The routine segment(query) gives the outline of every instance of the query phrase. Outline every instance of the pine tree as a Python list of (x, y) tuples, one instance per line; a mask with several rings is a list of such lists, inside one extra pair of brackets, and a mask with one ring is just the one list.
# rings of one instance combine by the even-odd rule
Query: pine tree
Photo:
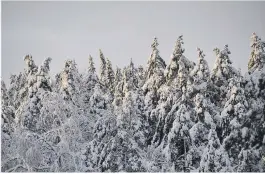
[(115, 75), (114, 82), (114, 87), (116, 87), (119, 83), (120, 81), (121, 83), (122, 77), (121, 69), (118, 67), (116, 67)]
[(219, 139), (218, 139), (216, 131), (215, 131), (213, 127), (210, 131), (208, 140), (209, 140), (208, 144), (204, 150), (200, 164), (199, 172), (232, 172), (232, 170), (227, 152), (224, 149), (220, 143)]
[(103, 88), (99, 83), (97, 83), (94, 88), (94, 91), (91, 97), (90, 98), (89, 103), (90, 109), (90, 113), (96, 115), (96, 117), (102, 117), (107, 110), (111, 110), (111, 107), (110, 102), (104, 93)]
[(192, 145), (191, 149), (189, 152), (189, 156), (190, 160), (189, 161), (190, 165), (196, 168), (198, 168), (199, 163), (204, 150), (205, 149), (208, 142), (208, 135), (211, 127), (216, 126), (215, 124), (219, 122), (218, 117), (217, 118), (213, 117), (217, 115), (210, 115), (212, 114), (216, 114), (215, 111), (214, 105), (206, 98), (201, 94), (198, 93), (195, 98), (194, 101), (195, 105), (196, 117), (195, 119), (197, 123), (192, 127), (189, 131), (191, 137)]
[(10, 86), (1, 81), (1, 164), (1, 170), (5, 172), (261, 172), (265, 170), (263, 155), (265, 151), (265, 87), (264, 42), (254, 33), (251, 39), (251, 55), (248, 66), (248, 71), (243, 77), (240, 70), (233, 68), (230, 58), (230, 51), (227, 44), (223, 50), (215, 49), (217, 59), (211, 75), (203, 51), (198, 48), (198, 62), (196, 66), (184, 56), (183, 39), (181, 35), (178, 39), (172, 55), (170, 64), (166, 67), (164, 60), (159, 55), (157, 38), (152, 45), (152, 52), (145, 70), (142, 66), (136, 67), (131, 59), (130, 63), (122, 69), (117, 68), (114, 74), (111, 63), (100, 50), (100, 73), (98, 78), (92, 57), (89, 56), (87, 69), (84, 73), (80, 74), (74, 60), (67, 60), (62, 71), (54, 77), (50, 77), (50, 68), (51, 58), (46, 58), (41, 65), (37, 67), (31, 55), (26, 55), (24, 59), (26, 66), (23, 72), (10, 76)]
[(214, 88), (213, 91), (217, 91), (217, 95), (215, 95), (216, 101), (215, 100), (216, 105), (218, 103), (220, 107), (223, 107), (225, 102), (225, 98), (227, 94), (226, 86), (228, 86), (229, 80), (229, 79), (234, 78), (236, 78), (241, 75), (239, 73), (232, 65), (232, 62), (229, 57), (229, 54), (231, 54), (230, 49), (229, 51), (228, 45), (225, 45), (223, 50), (221, 52), (220, 49), (216, 48), (214, 50), (216, 54), (217, 58), (215, 62), (214, 67), (212, 71), (211, 77), (210, 77), (213, 84), (214, 84)]
[(250, 59), (249, 57), (248, 68), (249, 72), (254, 72), (255, 70), (259, 70), (263, 68), (264, 67), (265, 59), (265, 49), (264, 51), (265, 46), (265, 42), (261, 40), (262, 39), (255, 34), (257, 33), (253, 33), (250, 39), (251, 39), (251, 45), (250, 45), (252, 49)]
[(240, 160), (237, 168), (237, 172), (263, 172), (262, 168), (263, 167), (261, 166), (265, 164), (261, 164), (265, 162), (262, 160), (261, 152), (259, 150), (253, 149), (242, 149), (238, 156), (239, 160)]
[(8, 105), (8, 99), (7, 90), (4, 81), (1, 81), (1, 150), (1, 155), (2, 159), (6, 159), (10, 157), (7, 156), (12, 156), (12, 147), (11, 145), (14, 140), (13, 139), (13, 134), (15, 126), (15, 111), (14, 107)]
[(132, 61), (132, 58), (130, 64), (128, 67), (127, 66), (124, 72), (123, 79), (124, 83), (123, 92), (126, 93), (130, 91), (136, 91), (134, 90), (138, 89), (138, 80), (136, 74), (136, 70)]
[(105, 76), (107, 77), (103, 78), (106, 80), (104, 81), (106, 86), (109, 90), (111, 94), (112, 95), (114, 91), (114, 82), (115, 78), (114, 75), (114, 71), (113, 71), (111, 62), (108, 58), (107, 60), (106, 67)]
[(172, 127), (172, 123), (174, 120), (174, 115), (168, 113), (172, 110), (171, 109), (173, 104), (173, 94), (174, 96), (172, 89), (166, 85), (163, 85), (158, 91), (160, 98), (158, 105), (151, 113), (151, 117), (154, 123), (154, 127), (151, 128), (152, 132), (151, 131), (151, 135), (154, 135), (150, 137), (152, 138), (151, 141), (152, 145), (155, 147), (159, 146), (161, 144), (166, 144), (162, 141), (166, 139), (166, 137), (169, 132), (171, 127)]
[(38, 69), (38, 72), (36, 73), (37, 79), (37, 88), (48, 88), (46, 89), (52, 91), (51, 87), (51, 83), (49, 73), (50, 69), (49, 65), (52, 59), (49, 57), (44, 60), (43, 65), (40, 65)]
[(103, 54), (101, 50), (99, 50), (100, 54), (100, 64), (99, 77), (100, 81), (104, 84), (105, 73), (107, 68), (105, 56)]
[(27, 80), (25, 74), (20, 73), (17, 75), (11, 75), (10, 80), (10, 85), (7, 92), (8, 94), (9, 101), (8, 101), (10, 106), (12, 106), (16, 109), (18, 109), (21, 105), (27, 98), (28, 92), (27, 84)]
[(118, 154), (122, 160), (124, 164), (119, 167), (119, 171), (125, 171), (129, 172), (136, 171), (143, 171), (144, 169), (142, 165), (142, 152), (146, 146), (146, 139), (148, 132), (148, 125), (147, 121), (142, 113), (143, 109), (143, 100), (137, 93), (131, 92), (127, 92), (123, 104), (123, 109), (122, 114), (117, 117), (118, 133), (117, 135), (120, 140), (121, 138), (121, 143), (120, 148), (122, 153)]
[(146, 72), (146, 76), (147, 80), (145, 83), (145, 85), (143, 87), (145, 93), (146, 93), (152, 90), (157, 90), (164, 82), (164, 77), (163, 73), (166, 66), (165, 62), (164, 61), (160, 56), (159, 54), (159, 50), (157, 48), (158, 45), (157, 38), (154, 38), (154, 40), (151, 46), (152, 50), (152, 52), (147, 64)]
[(223, 133), (221, 140), (223, 143), (224, 147), (228, 153), (228, 154), (231, 159), (231, 162), (234, 166), (237, 162), (237, 157), (240, 152), (242, 148), (248, 148), (252, 141), (251, 140), (254, 133), (249, 128), (251, 125), (251, 121), (250, 116), (252, 115), (252, 111), (249, 106), (249, 104), (245, 97), (244, 92), (240, 85), (241, 81), (239, 78), (236, 83), (231, 90), (231, 94), (229, 99), (226, 103), (224, 108), (221, 114), (221, 125)]
[(18, 120), (22, 127), (24, 127), (29, 130), (33, 132), (37, 132), (41, 133), (45, 131), (42, 127), (40, 122), (42, 119), (40, 116), (40, 111), (43, 105), (41, 100), (45, 95), (51, 89), (50, 84), (46, 77), (48, 76), (49, 70), (49, 64), (51, 60), (52, 59), (48, 58), (42, 63), (44, 64), (39, 67), (39, 71), (35, 74), (33, 78), (38, 80), (33, 84), (28, 84), (29, 92), (28, 96), (28, 100), (23, 107), (24, 112), (23, 113), (18, 119)]
[(74, 60), (67, 60), (65, 63), (64, 69), (63, 70), (60, 74), (60, 92), (66, 100), (72, 101), (73, 102), (77, 105), (80, 105), (80, 99), (79, 95), (81, 86), (81, 76), (77, 69), (76, 64)]
[[(164, 83), (165, 79), (163, 73), (166, 66), (166, 65), (163, 59), (159, 56), (159, 52), (157, 48), (158, 45), (157, 38), (154, 38), (154, 41), (151, 46), (152, 48), (152, 52), (150, 57), (148, 61), (148, 64), (146, 70), (146, 77), (145, 75), (146, 81), (142, 88), (145, 96), (145, 113), (148, 118), (150, 126), (154, 128), (156, 124), (156, 118), (151, 116), (151, 113), (153, 109), (157, 106), (159, 100), (158, 91), (160, 86)], [(151, 140), (152, 135), (151, 133), (150, 138)]]
[(194, 69), (192, 70), (190, 74), (190, 78), (192, 85), (190, 86), (188, 86), (188, 90), (189, 90), (191, 94), (189, 95), (193, 95), (197, 93), (206, 93), (210, 77), (210, 72), (208, 64), (206, 60), (204, 59), (205, 55), (201, 49), (199, 48), (197, 48), (198, 58), (198, 62)]
[(8, 103), (8, 98), (7, 89), (4, 81), (2, 79), (1, 82), (1, 105), (3, 106), (4, 105), (8, 105), (9, 101)]
[(231, 54), (230, 49), (229, 51), (228, 45), (225, 45), (223, 50), (221, 52), (220, 49), (216, 48), (214, 50), (216, 54), (217, 58), (212, 72), (211, 79), (217, 86), (226, 85), (227, 85), (228, 82), (227, 81), (228, 79), (236, 77), (238, 75), (238, 71), (233, 68), (232, 63), (232, 62), (229, 57), (229, 54)]
[(186, 100), (182, 100), (179, 104), (179, 106), (173, 106), (173, 108), (177, 109), (174, 121), (167, 138), (167, 144), (164, 150), (164, 152), (167, 157), (168, 161), (174, 164), (173, 167), (176, 172), (184, 171), (185, 172), (189, 170), (187, 160), (187, 153), (190, 149), (191, 141), (190, 137), (189, 130), (194, 124), (194, 122), (192, 122), (192, 111), (187, 102)]
[(34, 60), (33, 60), (31, 55), (26, 55), (24, 58), (25, 64), (26, 62), (27, 68), (25, 70), (26, 74), (29, 75), (35, 75), (33, 74), (37, 73), (38, 68), (35, 64)]
[(90, 54), (89, 57), (88, 62), (88, 66), (87, 70), (83, 76), (82, 81), (81, 91), (84, 103), (87, 104), (89, 102), (91, 95), (92, 95), (96, 84), (100, 82), (99, 81), (98, 78), (96, 74), (96, 70), (94, 66), (93, 58), (92, 58)]
[(166, 80), (168, 84), (171, 84), (174, 79), (177, 78), (180, 66), (179, 64), (181, 63), (182, 64), (182, 68), (187, 70), (188, 72), (192, 70), (194, 67), (195, 63), (192, 62), (187, 59), (183, 54), (185, 50), (186, 49), (182, 48), (183, 44), (184, 44), (183, 39), (183, 35), (179, 36), (176, 42), (173, 52), (171, 56), (171, 61), (169, 65), (167, 67), (165, 73)]
[(115, 108), (115, 110), (120, 110), (120, 106), (121, 107), (124, 94), (123, 93), (124, 83), (122, 79), (122, 76), (121, 69), (117, 67), (116, 70), (115, 75), (114, 88), (115, 86), (114, 97), (113, 104)]
[(138, 83), (138, 86), (141, 87), (144, 85), (145, 79), (144, 74), (144, 70), (143, 66), (140, 65), (137, 69), (137, 77), (138, 81), (137, 79)]
[(110, 114), (106, 114), (105, 116), (98, 119), (94, 127), (94, 136), (93, 140), (88, 143), (87, 147), (83, 150), (82, 154), (83, 154), (84, 171), (87, 172), (100, 172), (105, 171), (110, 168), (110, 171), (117, 171), (117, 165), (122, 161), (116, 161), (118, 160), (114, 154), (118, 154), (118, 150), (116, 146), (111, 144), (115, 142), (114, 140), (117, 133), (117, 126), (116, 119)]

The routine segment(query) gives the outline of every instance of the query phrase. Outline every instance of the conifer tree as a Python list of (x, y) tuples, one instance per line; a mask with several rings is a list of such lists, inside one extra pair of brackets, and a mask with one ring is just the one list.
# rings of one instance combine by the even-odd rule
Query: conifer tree
[(95, 85), (99, 82), (98, 78), (96, 74), (96, 68), (95, 70), (93, 59), (91, 55), (89, 55), (88, 62), (88, 67), (82, 79), (83, 79), (81, 90), (82, 96), (84, 98), (83, 100), (85, 104), (89, 103), (90, 98), (93, 93)]
[(171, 56), (171, 61), (169, 65), (167, 67), (165, 73), (166, 80), (168, 84), (170, 84), (177, 78), (180, 66), (179, 64), (181, 63), (182, 64), (182, 68), (187, 70), (188, 72), (192, 70), (194, 67), (195, 63), (192, 62), (187, 59), (183, 54), (185, 50), (183, 47), (184, 42), (183, 41), (183, 35), (182, 35), (180, 36), (179, 36), (176, 42), (173, 52)]
[(106, 63), (105, 80), (105, 84), (106, 86), (109, 90), (112, 95), (114, 91), (114, 79), (115, 81), (114, 71), (113, 71), (111, 62), (108, 58), (106, 62)]
[(101, 48), (99, 51), (100, 55), (100, 62), (99, 77), (100, 81), (104, 84), (105, 73), (107, 68), (105, 56), (104, 57), (102, 50), (101, 52)]
[(157, 38), (154, 38), (154, 40), (151, 46), (152, 48), (152, 52), (150, 57), (148, 61), (148, 63), (145, 74), (146, 81), (142, 88), (144, 92), (145, 98), (145, 113), (149, 118), (149, 123), (151, 127), (154, 127), (156, 123), (154, 119), (150, 118), (150, 115), (152, 111), (156, 107), (159, 100), (159, 97), (157, 92), (160, 86), (164, 83), (165, 79), (163, 73), (166, 66), (164, 60), (160, 57), (159, 52), (157, 48), (158, 45)]
[(138, 86), (141, 87), (144, 85), (145, 78), (144, 74), (144, 70), (143, 66), (140, 65), (137, 69), (137, 76), (138, 82)]
[(204, 59), (205, 55), (201, 49), (199, 48), (197, 48), (198, 58), (198, 62), (194, 69), (191, 71), (189, 80), (193, 81), (191, 86), (188, 86), (188, 89), (193, 97), (197, 92), (203, 93), (201, 92), (206, 93), (209, 81), (210, 76), (210, 72), (208, 64), (206, 60)]
[(175, 114), (175, 119), (169, 133), (168, 134), (167, 140), (167, 144), (164, 151), (166, 156), (167, 156), (168, 161), (174, 164), (173, 167), (176, 172), (184, 171), (185, 172), (189, 170), (189, 167), (187, 161), (187, 153), (190, 149), (191, 141), (190, 137), (189, 130), (194, 124), (191, 117), (192, 115), (192, 111), (186, 103), (185, 99), (179, 103), (178, 109)]
[(254, 72), (256, 70), (260, 70), (264, 67), (265, 61), (265, 49), (264, 51), (265, 46), (265, 42), (261, 40), (262, 39), (255, 34), (257, 33), (253, 33), (250, 39), (251, 39), (251, 50), (252, 48), (250, 59), (249, 57), (248, 68), (249, 72)]
[(238, 71), (232, 66), (232, 62), (230, 59), (229, 54), (231, 54), (230, 49), (229, 51), (228, 45), (225, 45), (223, 50), (221, 52), (220, 49), (216, 48), (214, 50), (216, 54), (217, 58), (212, 72), (211, 79), (217, 86), (225, 85), (229, 82), (227, 80), (231, 78), (235, 77), (238, 75)]
[(164, 82), (164, 77), (163, 72), (166, 66), (165, 62), (164, 61), (160, 56), (159, 54), (159, 50), (157, 49), (158, 43), (157, 38), (154, 38), (154, 40), (151, 46), (152, 50), (152, 52), (147, 64), (146, 72), (146, 76), (147, 80), (145, 83), (145, 85), (143, 87), (145, 93), (146, 93), (152, 90), (157, 90)]
[(224, 149), (220, 143), (219, 139), (218, 139), (216, 131), (215, 131), (213, 127), (210, 131), (208, 141), (209, 139), (209, 141), (205, 149), (204, 150), (200, 164), (199, 172), (232, 172), (232, 170), (229, 158), (227, 153)]
[(216, 54), (217, 58), (215, 62), (214, 67), (212, 71), (211, 77), (210, 77), (212, 82), (214, 85), (214, 91), (217, 91), (217, 95), (215, 95), (216, 100), (215, 101), (216, 104), (219, 104), (220, 107), (223, 107), (225, 102), (225, 98), (227, 94), (226, 86), (228, 86), (229, 80), (229, 79), (233, 78), (237, 78), (239, 76), (239, 72), (232, 66), (232, 61), (231, 61), (229, 56), (231, 53), (228, 47), (228, 45), (225, 45), (223, 50), (221, 51), (217, 48), (213, 49)]
[[(50, 91), (51, 87), (49, 82), (46, 77), (48, 76), (49, 68), (48, 69), (51, 59), (49, 58), (44, 61), (42, 66), (39, 67), (39, 71), (35, 74), (33, 78), (37, 79), (34, 84), (28, 84), (29, 91), (27, 103), (23, 106), (24, 112), (18, 119), (18, 120), (21, 125), (22, 126), (31, 131), (34, 132), (42, 133), (44, 131), (40, 123), (42, 119), (40, 116), (40, 111), (43, 105), (42, 106), (42, 101), (41, 101), (47, 91)], [(38, 74), (39, 75), (41, 76), (37, 78)]]
[(250, 140), (254, 138), (254, 132), (249, 128), (251, 125), (251, 121), (250, 116), (252, 115), (252, 111), (249, 106), (249, 104), (245, 97), (244, 92), (240, 85), (240, 79), (237, 79), (237, 82), (231, 90), (231, 94), (229, 99), (226, 103), (224, 108), (221, 114), (221, 125), (223, 134), (222, 135), (221, 140), (231, 160), (232, 165), (235, 165), (239, 162), (237, 157), (240, 152), (243, 148), (248, 148), (252, 144)]
[(1, 154), (2, 158), (8, 158), (9, 155), (13, 155), (11, 154), (12, 150), (12, 145), (11, 147), (12, 142), (13, 134), (15, 126), (15, 111), (14, 107), (8, 105), (8, 99), (7, 90), (4, 81), (1, 81), (1, 144), (2, 142), (1, 147), (2, 147)]
[(131, 59), (130, 63), (121, 70), (118, 66), (114, 74), (111, 63), (100, 50), (100, 65), (99, 76), (96, 75), (96, 70), (92, 57), (89, 56), (87, 69), (83, 74), (79, 73), (75, 60), (67, 60), (62, 71), (54, 77), (50, 76), (50, 68), (51, 58), (47, 58), (37, 67), (31, 55), (26, 55), (24, 59), (26, 66), (23, 72), (11, 76), (9, 85), (1, 81), (1, 164), (1, 170), (5, 172), (261, 172), (265, 170), (263, 155), (265, 151), (265, 90), (264, 43), (254, 32), (251, 41), (251, 54), (248, 65), (248, 71), (243, 77), (240, 70), (233, 68), (230, 58), (230, 51), (227, 44), (223, 50), (215, 49), (217, 60), (211, 74), (203, 51), (198, 47), (198, 62), (196, 66), (184, 56), (183, 40), (182, 35), (178, 38), (168, 67), (159, 55), (157, 38), (152, 45), (152, 52), (146, 68), (136, 67)]
[(67, 60), (65, 63), (64, 69), (63, 70), (60, 74), (60, 92), (66, 100), (72, 101), (73, 102), (77, 105), (80, 105), (80, 101), (81, 103), (79, 96), (81, 84), (81, 76), (76, 66), (76, 62), (73, 60)]
[(262, 164), (264, 167), (264, 162), (262, 158), (261, 153), (259, 150), (251, 148), (252, 149), (242, 149), (238, 156), (239, 159), (239, 163), (237, 168), (237, 172), (263, 172), (262, 168)]
[(117, 67), (116, 69), (115, 76), (114, 87), (115, 85), (114, 98), (113, 103), (114, 107), (118, 107), (116, 108), (115, 109), (115, 110), (119, 110), (122, 104), (123, 96), (124, 96), (123, 91), (124, 81), (123, 83), (122, 76), (123, 76), (121, 72), (121, 69)]

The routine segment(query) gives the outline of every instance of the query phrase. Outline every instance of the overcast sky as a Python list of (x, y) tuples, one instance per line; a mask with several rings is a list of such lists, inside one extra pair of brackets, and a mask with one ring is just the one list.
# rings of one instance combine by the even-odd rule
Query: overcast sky
[(204, 50), (208, 62), (211, 69), (215, 60), (215, 56), (212, 50), (216, 47), (222, 48), (227, 43), (232, 53), (230, 57), (235, 67), (240, 68), (245, 72), (247, 68), (247, 64), (250, 53), (249, 40), (252, 32), (256, 32), (264, 41), (265, 37), (265, 2), (2, 2), (2, 61), (1, 76), (7, 82), (11, 73), (17, 73), (24, 70), (24, 64), (23, 57), (27, 54), (31, 54), (37, 65), (41, 64), (45, 57), (50, 57), (53, 59), (51, 63), (51, 71), (52, 75), (61, 71), (64, 65), (65, 59), (75, 59), (79, 70), (83, 73), (88, 64), (88, 55), (91, 54), (95, 61), (97, 70), (99, 62), (99, 49), (102, 49), (104, 55), (111, 60), (114, 68), (117, 66), (122, 67), (128, 64), (131, 57), (137, 66), (141, 64), (145, 66), (148, 58), (151, 52), (150, 46), (154, 37), (158, 38), (160, 54), (163, 59), (168, 63), (176, 40), (179, 35), (183, 34), (185, 51), (184, 55), (191, 60), (197, 62), (196, 46)]

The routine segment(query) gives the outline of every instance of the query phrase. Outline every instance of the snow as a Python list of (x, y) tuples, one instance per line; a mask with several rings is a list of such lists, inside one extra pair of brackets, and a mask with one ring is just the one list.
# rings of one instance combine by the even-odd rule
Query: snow
[(245, 127), (241, 130), (242, 132), (242, 138), (245, 138), (248, 132), (248, 128), (246, 127)]
[(197, 48), (198, 60), (196, 64), (188, 59), (185, 55), (183, 36), (178, 36), (168, 67), (160, 55), (158, 48), (158, 39), (154, 38), (151, 48), (151, 53), (146, 68), (143, 66), (135, 67), (132, 59), (126, 67), (113, 70), (111, 60), (105, 57), (100, 49), (100, 70), (97, 76), (92, 56), (88, 56), (88, 66), (85, 72), (79, 72), (74, 60), (66, 60), (63, 70), (54, 77), (50, 77), (50, 68), (51, 58), (47, 58), (37, 67), (31, 55), (25, 55), (25, 72), (13, 75), (8, 89), (2, 80), (1, 87), (1, 126), (2, 130), (1, 143), (2, 170), (6, 172), (19, 171), (33, 172), (37, 171), (56, 172), (186, 172), (185, 166), (189, 168), (191, 172), (263, 172), (261, 155), (263, 146), (265, 142), (264, 121), (265, 86), (264, 43), (255, 33), (251, 39), (251, 53), (249, 63), (249, 72), (242, 76), (240, 71), (234, 68), (230, 59), (231, 52), (226, 44), (223, 49), (214, 49), (217, 58), (211, 72), (202, 49)]

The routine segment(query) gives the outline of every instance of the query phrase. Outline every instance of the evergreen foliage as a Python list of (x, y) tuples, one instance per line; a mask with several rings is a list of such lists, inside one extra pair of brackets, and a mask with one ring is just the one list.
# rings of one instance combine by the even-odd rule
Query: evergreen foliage
[(9, 85), (1, 80), (1, 171), (6, 172), (264, 172), (265, 136), (265, 64), (264, 42), (254, 32), (251, 38), (251, 54), (248, 65), (248, 72), (243, 76), (240, 70), (235, 69), (230, 58), (231, 52), (226, 44), (222, 50), (215, 48), (216, 61), (211, 72), (202, 49), (197, 48), (198, 60), (196, 64), (184, 56), (185, 51), (184, 46), (183, 36), (178, 36), (168, 67), (159, 54), (157, 37), (151, 45), (151, 53), (146, 67), (142, 66), (135, 67), (132, 59), (126, 67), (113, 69), (111, 61), (105, 57), (100, 49), (100, 66), (98, 76), (93, 59), (89, 54), (86, 72), (80, 73), (74, 60), (67, 60), (61, 72), (52, 77), (50, 73), (51, 58), (46, 58), (41, 65), (37, 66), (31, 55), (26, 55), (24, 59), (26, 65), (23, 72), (11, 75)]

